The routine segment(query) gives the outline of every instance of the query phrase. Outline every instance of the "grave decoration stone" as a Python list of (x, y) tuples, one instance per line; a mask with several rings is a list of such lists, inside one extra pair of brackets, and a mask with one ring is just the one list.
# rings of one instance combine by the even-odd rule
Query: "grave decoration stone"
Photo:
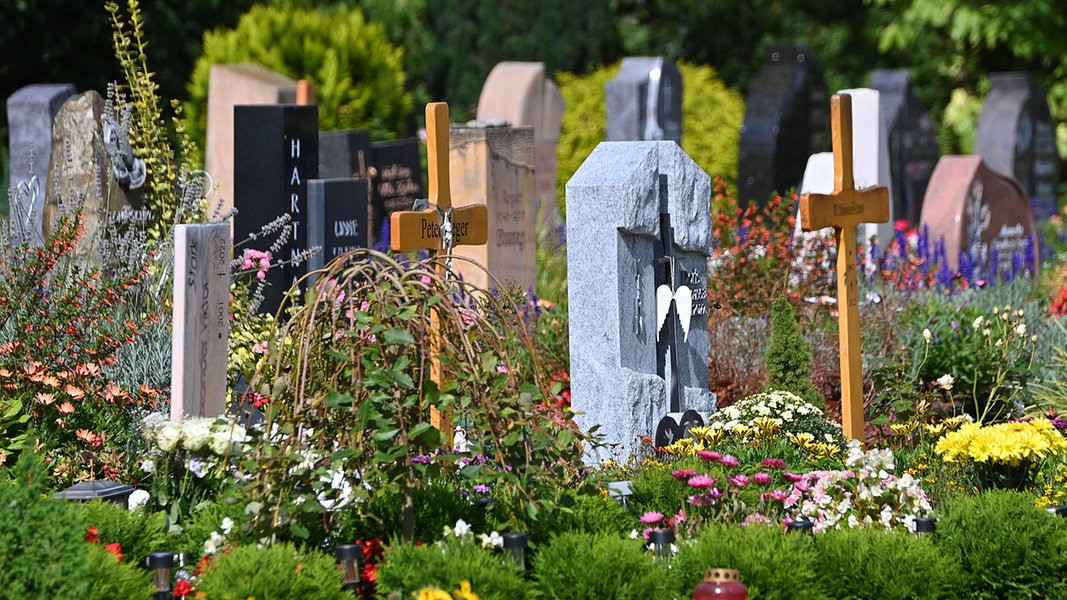
[(799, 210), (801, 226), (804, 231), (812, 231), (829, 227), (834, 227), (837, 249), (837, 300), (839, 324), (842, 426), (845, 437), (862, 441), (865, 437), (862, 368), (862, 358), (859, 327), (856, 245), (856, 227), (862, 223), (887, 221), (889, 217), (889, 195), (886, 186), (878, 186), (860, 190), (855, 189), (852, 164), (853, 148), (851, 96), (837, 93), (831, 99), (833, 156), (834, 160), (834, 190), (829, 194), (805, 194), (801, 196)]
[(584, 431), (598, 424), (606, 442), (614, 447), (612, 460), (624, 460), (638, 451), (640, 437), (654, 437), (657, 446), (670, 444), (715, 409), (714, 396), (708, 388), (707, 261), (711, 246), (710, 178), (673, 142), (608, 142), (600, 143), (567, 184), (568, 228), (568, 283), (570, 302), (571, 399), (577, 422)]
[(557, 164), (556, 157), (562, 117), (566, 105), (558, 86), (550, 79), (545, 77), (544, 62), (501, 62), (494, 67), (484, 83), (479, 100), (476, 117), (479, 121), (494, 120), (503, 120), (515, 127), (532, 126), (534, 135), (535, 179), (537, 198), (535, 209), (540, 231), (554, 231), (559, 221), (556, 180)]
[(830, 150), (830, 124), (827, 106), (828, 95), (821, 69), (813, 52), (802, 45), (782, 42), (769, 45), (763, 66), (750, 88), (740, 134), (738, 172), (738, 200), (742, 208), (753, 202), (764, 208), (774, 193), (784, 193), (801, 183), (809, 155)]
[[(210, 68), (205, 153), (205, 167), (213, 182), (217, 187), (216, 194), (224, 212), (233, 208), (235, 199), (234, 176), (235, 137), (234, 107), (238, 105), (279, 104), (288, 104), (297, 102), (297, 82), (256, 63), (213, 64)], [(238, 242), (243, 238), (235, 237)]]
[(323, 249), (308, 258), (308, 271), (317, 271), (341, 254), (368, 246), (368, 193), (369, 181), (364, 178), (309, 179), (308, 186), (308, 246)]
[(1014, 272), (1021, 265), (1036, 272), (1039, 263), (1034, 259), (1035, 221), (1028, 197), (1019, 182), (990, 168), (983, 157), (977, 155), (943, 156), (935, 168), (924, 200), (921, 221), (928, 229), (932, 240), (944, 239), (945, 258), (953, 271), (969, 271), (972, 267), (981, 272), (988, 272), (994, 262), (998, 273)]
[(671, 60), (660, 57), (628, 57), (623, 59), (618, 75), (605, 84), (606, 104), (606, 137), (607, 141), (648, 140), (670, 140), (680, 144), (682, 132), (682, 77), (677, 67)]
[[(488, 236), (488, 211), (484, 204), (453, 207), (449, 163), (449, 111), (446, 102), (428, 103), (426, 109), (427, 155), (429, 196), (422, 210), (396, 211), (390, 215), (390, 248), (395, 252), (412, 252), (427, 249), (433, 258), (438, 259), (436, 268), (441, 275), (447, 277), (452, 273), (452, 253), (455, 246), (485, 244)], [(455, 433), (450, 416), (431, 407), (431, 424), (441, 432), (446, 446), (450, 447)], [(436, 328), (430, 334), (431, 380), (441, 384), (441, 366), (439, 361), (441, 341)]]
[(395, 211), (410, 211), (417, 199), (425, 198), (423, 183), (423, 172), (418, 138), (404, 138), (406, 139), (372, 142), (373, 167), (372, 190), (373, 238), (377, 239), (382, 233), (383, 224), (389, 222), (391, 216)]
[[(289, 215), (288, 238), (282, 249), (271, 257), (273, 261), (288, 261), (281, 269), (273, 268), (268, 272), (261, 311), (276, 312), (284, 295), (306, 272), (306, 263), (297, 265), (291, 263), (310, 247), (307, 238), (307, 181), (318, 178), (318, 106), (284, 105), (234, 106), (234, 205), (238, 211), (233, 220), (234, 239), (239, 243), (247, 240), (284, 215)], [(256, 243), (272, 243), (261, 237), (249, 247), (265, 252), (268, 248), (255, 246)]]
[[(880, 185), (888, 187), (892, 193), (888, 149), (884, 133), (879, 91), (871, 89), (860, 88), (838, 91), (851, 96), (852, 102), (853, 126), (852, 130), (853, 166), (853, 176), (856, 190)], [(799, 193), (831, 194), (835, 188), (833, 153), (819, 153), (809, 158)], [(889, 218), (883, 223), (860, 223), (857, 229), (857, 241), (862, 245), (866, 246), (875, 235), (883, 246), (891, 242), (894, 237), (893, 221), (895, 216), (890, 212)]]
[(1028, 72), (990, 73), (991, 90), (980, 113), (975, 142), (975, 153), (981, 155), (989, 168), (1014, 178), (1020, 183), (1034, 207), (1035, 218), (1042, 220), (1056, 214), (1058, 203), (1059, 170), (1060, 164), (1056, 146), (1055, 125), (1051, 117), (1045, 92), (1040, 83)]
[(480, 246), (465, 246), (454, 249), (454, 254), (471, 259), (486, 268), (482, 270), (465, 261), (457, 261), (456, 272), (465, 280), (483, 289), (495, 287), (494, 279), (504, 286), (518, 284), (523, 291), (536, 288), (536, 188), (534, 172), (534, 129), (527, 127), (454, 127), (450, 130), (451, 146), (449, 153), (450, 174), (457, 195), (453, 205), (484, 204), (488, 206), (488, 243)]
[(226, 414), (230, 271), (233, 246), (229, 223), (216, 223), (177, 225), (174, 232), (175, 260), (174, 264), (175, 282), (173, 313), (171, 420), (179, 421), (184, 417), (218, 417)]
[(913, 91), (908, 71), (903, 69), (873, 71), (871, 87), (881, 92), (881, 109), (884, 127), (887, 135), (891, 178), (891, 213), (894, 219), (905, 219), (912, 224), (918, 224), (922, 210), (922, 201), (933, 170), (940, 156), (938, 136), (933, 122), (920, 103)]
[(16, 197), (12, 196), (9, 208), (9, 218), (16, 240), (40, 246), (43, 242), (42, 219), (49, 167), (53, 144), (53, 122), (64, 101), (77, 92), (72, 83), (60, 84), (33, 84), (21, 88), (6, 99), (9, 139), (8, 148), (10, 153), (9, 176), (10, 186), (19, 190), (18, 201), (31, 203), (25, 206), (16, 202)]
[(87, 264), (98, 264), (103, 257), (91, 254), (98, 237), (106, 235), (109, 224), (120, 226), (125, 223), (144, 219), (140, 188), (145, 183), (146, 170), (143, 162), (133, 156), (126, 132), (120, 129), (112, 116), (106, 112), (104, 98), (94, 90), (69, 97), (62, 105), (54, 120), (52, 151), (42, 219), (43, 238), (49, 239), (57, 218), (68, 211), (80, 210), (85, 233), (78, 241), (76, 252)]

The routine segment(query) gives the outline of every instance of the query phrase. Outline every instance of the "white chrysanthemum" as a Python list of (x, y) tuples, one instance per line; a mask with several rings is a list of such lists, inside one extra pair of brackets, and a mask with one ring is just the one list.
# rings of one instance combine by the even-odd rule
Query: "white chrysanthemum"
[(164, 452), (170, 452), (176, 449), (180, 440), (182, 435), (181, 428), (177, 425), (173, 423), (169, 423), (162, 426), (158, 431), (156, 435), (156, 445)]

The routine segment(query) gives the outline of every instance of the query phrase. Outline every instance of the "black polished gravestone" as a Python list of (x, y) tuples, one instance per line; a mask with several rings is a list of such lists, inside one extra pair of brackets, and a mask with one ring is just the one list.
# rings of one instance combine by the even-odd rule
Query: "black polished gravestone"
[[(234, 220), (234, 241), (242, 247), (267, 251), (276, 236), (262, 237), (247, 243), (252, 235), (259, 235), (267, 225), (288, 214), (291, 218), (288, 228), (288, 240), (283, 249), (272, 257), (272, 261), (291, 261), (309, 247), (307, 239), (307, 181), (318, 177), (318, 107), (314, 105), (288, 105), (254, 105), (234, 107), (234, 206), (237, 210)], [(268, 272), (264, 300), (258, 310), (270, 313), (276, 312), (284, 295), (306, 272), (306, 264), (298, 265), (287, 263), (281, 269), (273, 268)]]
[(895, 219), (904, 219), (913, 224), (918, 223), (922, 213), (922, 202), (931, 176), (940, 156), (938, 135), (933, 122), (914, 94), (909, 74), (906, 69), (879, 69), (872, 74), (871, 88), (880, 91), (883, 126), (888, 133), (889, 157), (891, 177), (891, 213)]
[(308, 182), (308, 247), (321, 247), (321, 251), (311, 256), (308, 262), (308, 271), (316, 271), (343, 253), (368, 246), (368, 193), (369, 183), (368, 179), (338, 178), (314, 179)]
[(373, 180), (373, 237), (377, 240), (381, 234), (383, 224), (389, 221), (390, 216), (393, 212), (411, 210), (416, 199), (425, 197), (423, 181), (423, 173), (418, 139), (413, 138), (374, 142), (372, 146), (376, 176)]
[(659, 57), (629, 57), (623, 59), (618, 75), (605, 84), (606, 106), (606, 141), (647, 141), (670, 140), (680, 144), (682, 131), (682, 78), (677, 66), (670, 60)]
[(1022, 186), (1033, 205), (1035, 219), (1042, 220), (1056, 213), (1060, 163), (1056, 148), (1055, 125), (1051, 117), (1045, 92), (1040, 83), (1028, 72), (990, 73), (992, 89), (983, 106), (979, 119), (975, 141), (975, 153), (980, 155), (989, 167), (1001, 173), (1015, 178)]
[(809, 155), (831, 151), (829, 97), (822, 72), (814, 53), (802, 45), (782, 42), (768, 46), (763, 67), (752, 84), (746, 103), (746, 110), (740, 133), (738, 173), (738, 199), (742, 208), (753, 202), (763, 208), (775, 192), (783, 193), (801, 184)]
[(350, 178), (368, 178), (368, 170), (373, 164), (373, 154), (370, 133), (366, 130), (340, 130), (319, 133), (319, 178), (326, 179), (346, 177)]

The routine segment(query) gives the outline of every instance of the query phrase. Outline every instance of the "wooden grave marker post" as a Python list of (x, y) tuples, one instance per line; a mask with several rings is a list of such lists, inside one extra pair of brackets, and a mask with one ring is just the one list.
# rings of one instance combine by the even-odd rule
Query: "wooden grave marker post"
[(843, 433), (848, 438), (863, 441), (865, 436), (861, 344), (860, 339), (856, 255), (856, 228), (860, 223), (883, 222), (889, 220), (888, 187), (878, 186), (856, 191), (853, 176), (852, 123), (851, 96), (839, 93), (831, 98), (832, 142), (834, 165), (834, 191), (829, 194), (805, 194), (801, 196), (799, 210), (802, 231), (813, 231), (829, 227), (834, 227), (837, 250), (837, 275), (841, 385), (842, 392), (841, 405)]
[[(426, 110), (428, 188), (428, 208), (418, 211), (395, 211), (390, 216), (390, 247), (395, 252), (408, 252), (428, 250), (432, 258), (440, 258), (436, 265), (436, 272), (446, 278), (451, 270), (450, 264), (451, 248), (457, 245), (483, 245), (488, 240), (488, 210), (484, 204), (453, 207), (451, 201), (449, 170), (449, 112), (447, 102), (427, 103)], [(430, 340), (431, 364), (431, 379), (440, 385), (442, 377), (441, 366), (438, 358), (442, 344), (436, 315), (434, 311)], [(451, 446), (453, 430), (450, 416), (431, 407), (431, 424), (443, 434), (447, 446)]]

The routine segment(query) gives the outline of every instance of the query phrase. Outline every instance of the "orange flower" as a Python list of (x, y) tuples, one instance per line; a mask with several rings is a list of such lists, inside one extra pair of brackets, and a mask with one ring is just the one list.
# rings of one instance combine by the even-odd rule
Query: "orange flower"
[(78, 364), (74, 370), (76, 375), (82, 377), (86, 377), (99, 375), (100, 369), (98, 365), (93, 363)]
[(35, 401), (45, 406), (51, 405), (56, 399), (54, 394), (48, 393), (40, 392), (35, 395)]
[(15, 342), (6, 342), (0, 345), (0, 355), (12, 354), (16, 351), (21, 347), (21, 343)]
[(6, 379), (11, 377), (13, 374), (11, 371), (5, 368), (0, 368), (0, 378)]
[(113, 382), (106, 385), (104, 391), (104, 397), (107, 402), (123, 401), (128, 399), (128, 394)]
[(76, 432), (76, 438), (92, 446), (97, 447), (101, 446), (103, 442), (103, 438), (99, 436), (87, 429), (78, 429)]
[(54, 388), (58, 388), (60, 385), (60, 381), (54, 376), (50, 375), (46, 375), (42, 378), (41, 383), (47, 387)]
[(82, 389), (71, 384), (67, 384), (64, 389), (65, 393), (73, 400), (81, 400), (85, 397), (85, 393)]
[(45, 371), (45, 367), (41, 362), (33, 361), (21, 367), (25, 374), (31, 381), (38, 383), (42, 381)]
[(70, 402), (64, 402), (58, 407), (58, 411), (62, 414), (70, 414), (74, 412), (75, 408)]
[(116, 561), (120, 562), (124, 555), (121, 548), (121, 544), (116, 542), (117, 543), (108, 544), (104, 546), (105, 550), (115, 555), (116, 557)]
[(88, 532), (85, 536), (85, 540), (91, 543), (99, 543), (98, 531), (97, 527), (93, 526), (88, 528)]

